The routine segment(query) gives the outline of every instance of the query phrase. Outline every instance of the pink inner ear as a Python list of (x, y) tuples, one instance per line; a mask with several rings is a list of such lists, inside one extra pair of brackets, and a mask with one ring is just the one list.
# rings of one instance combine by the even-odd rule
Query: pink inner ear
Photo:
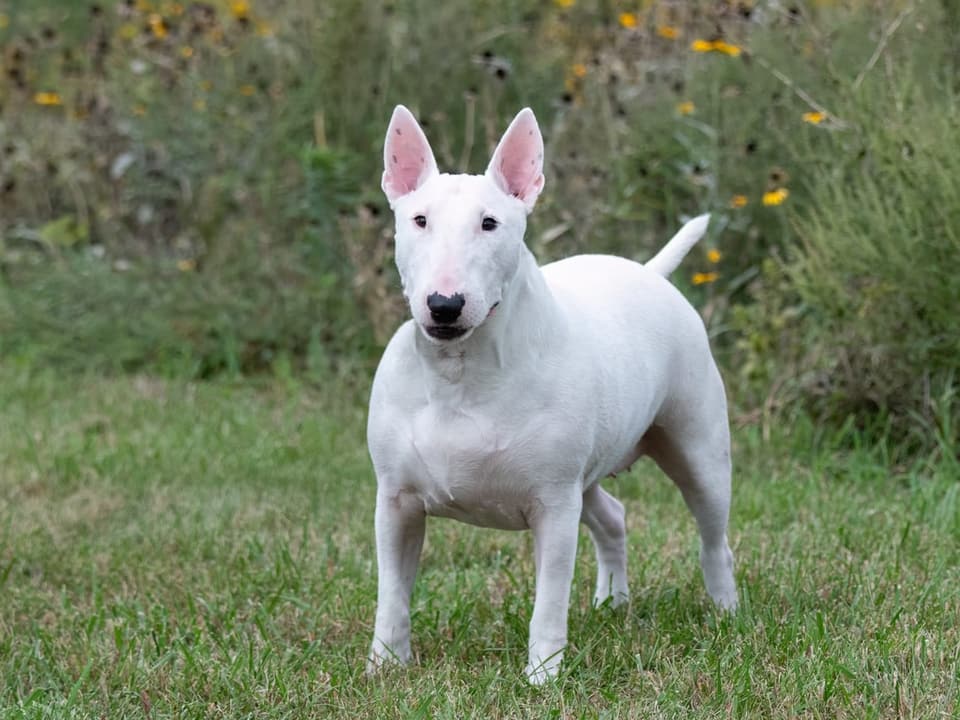
[(543, 164), (543, 141), (534, 116), (529, 110), (524, 110), (513, 122), (498, 146), (491, 164), (492, 175), (505, 192), (522, 200), (528, 207), (532, 207), (543, 187), (544, 179), (542, 172)]
[(388, 128), (384, 151), (384, 172), (381, 186), (391, 202), (418, 188), (436, 169), (432, 151), (426, 138), (410, 112), (399, 106), (395, 111)]

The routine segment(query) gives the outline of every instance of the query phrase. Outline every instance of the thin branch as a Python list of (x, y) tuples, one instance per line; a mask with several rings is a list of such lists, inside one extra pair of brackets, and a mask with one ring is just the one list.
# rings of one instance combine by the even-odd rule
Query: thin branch
[(790, 89), (813, 109), (823, 114), (830, 119), (831, 123), (834, 127), (846, 127), (847, 123), (828, 110), (805, 91), (801, 88), (788, 76), (781, 71), (774, 67), (763, 58), (758, 56), (753, 56), (753, 60), (762, 67), (770, 72), (776, 78)]
[(852, 86), (854, 90), (858, 89), (867, 74), (876, 64), (890, 39), (900, 26), (907, 16), (914, 12), (915, 8), (912, 4), (902, 10), (899, 14), (884, 30), (872, 56), (856, 78)]

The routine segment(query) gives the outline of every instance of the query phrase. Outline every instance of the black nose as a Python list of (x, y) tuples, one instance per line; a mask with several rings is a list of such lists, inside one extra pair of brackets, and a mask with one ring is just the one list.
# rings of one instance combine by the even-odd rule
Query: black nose
[(433, 321), (439, 324), (451, 324), (457, 320), (465, 303), (465, 299), (462, 294), (456, 293), (448, 297), (435, 292), (427, 297), (427, 304), (431, 314)]

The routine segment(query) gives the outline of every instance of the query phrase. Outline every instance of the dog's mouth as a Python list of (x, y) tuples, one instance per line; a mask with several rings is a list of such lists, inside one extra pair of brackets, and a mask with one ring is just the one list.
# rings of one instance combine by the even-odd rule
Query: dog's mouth
[(430, 337), (440, 340), (452, 340), (461, 337), (467, 333), (470, 328), (447, 325), (435, 325), (431, 326), (424, 326), (424, 329)]

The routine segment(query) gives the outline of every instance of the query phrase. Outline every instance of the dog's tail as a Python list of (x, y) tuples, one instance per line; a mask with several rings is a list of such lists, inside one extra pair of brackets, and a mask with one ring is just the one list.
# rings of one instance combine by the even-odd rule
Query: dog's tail
[(709, 214), (703, 214), (687, 222), (653, 258), (645, 263), (645, 266), (664, 277), (669, 276), (676, 268), (692, 248), (700, 239), (706, 231), (709, 220)]

